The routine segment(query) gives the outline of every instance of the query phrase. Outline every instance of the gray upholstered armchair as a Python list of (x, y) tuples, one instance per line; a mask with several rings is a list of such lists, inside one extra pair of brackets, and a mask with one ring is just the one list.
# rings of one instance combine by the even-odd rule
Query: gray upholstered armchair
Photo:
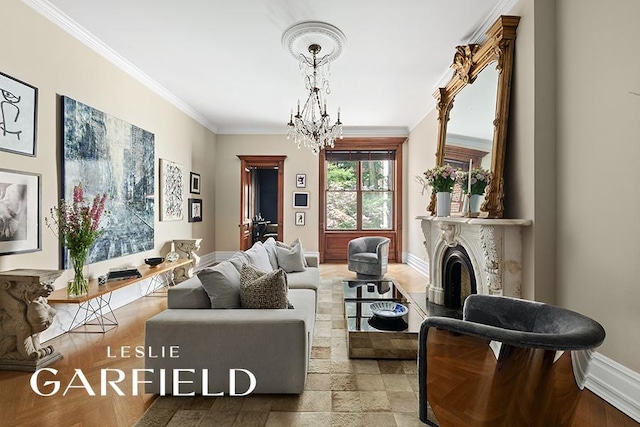
[(357, 273), (358, 279), (382, 279), (387, 270), (390, 239), (385, 237), (371, 236), (366, 237), (361, 237), (351, 240), (348, 244), (348, 269)]
[(463, 320), (441, 317), (427, 317), (422, 323), (419, 335), (419, 358), (418, 367), (420, 419), (430, 425), (449, 426), (517, 426), (521, 425), (570, 426), (584, 382), (590, 358), (588, 350), (599, 346), (605, 338), (605, 331), (599, 323), (585, 316), (563, 308), (536, 302), (511, 298), (473, 294), (466, 299), (463, 309)]

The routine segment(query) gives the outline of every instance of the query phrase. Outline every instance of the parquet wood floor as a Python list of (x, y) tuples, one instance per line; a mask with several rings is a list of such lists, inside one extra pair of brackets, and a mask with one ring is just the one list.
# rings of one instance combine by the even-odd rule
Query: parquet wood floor
[[(30, 373), (22, 372), (0, 371), (0, 426), (35, 426), (39, 425), (58, 426), (132, 426), (153, 401), (155, 396), (143, 394), (132, 396), (131, 369), (143, 369), (144, 362), (142, 358), (130, 357), (108, 357), (124, 346), (141, 346), (144, 342), (144, 321), (167, 307), (164, 298), (150, 297), (140, 299), (115, 311), (121, 325), (105, 334), (65, 334), (47, 342), (63, 354), (64, 358), (50, 366), (58, 371), (57, 375), (46, 377), (47, 380), (59, 380), (61, 384), (60, 391), (54, 396), (47, 397), (39, 396), (30, 389)], [(592, 426), (603, 427), (628, 427), (640, 425), (587, 390), (580, 401), (574, 423), (576, 427)], [(390, 264), (388, 274), (409, 292), (418, 292), (425, 287), (425, 279), (409, 266), (400, 264)], [(107, 390), (106, 396), (100, 396), (100, 368), (121, 369), (128, 377), (120, 384), (124, 396), (120, 396), (112, 389)], [(94, 389), (97, 396), (89, 396), (84, 389), (73, 388), (62, 394), (77, 369), (81, 369)], [(352, 277), (353, 273), (347, 271), (346, 265), (326, 264), (321, 266), (321, 276), (326, 277)], [(52, 392), (52, 387), (41, 387), (43, 393)], [(77, 378), (73, 384), (77, 386), (81, 383)], [(114, 379), (116, 374), (112, 372), (109, 378)], [(106, 353), (108, 345), (113, 353)]]

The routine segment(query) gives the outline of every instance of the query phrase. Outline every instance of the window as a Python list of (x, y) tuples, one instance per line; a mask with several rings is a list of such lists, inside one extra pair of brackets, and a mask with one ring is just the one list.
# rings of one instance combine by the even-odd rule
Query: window
[(326, 175), (325, 192), (326, 230), (394, 230), (394, 182), (395, 150), (364, 151), (360, 150), (344, 151), (328, 150), (325, 155)]

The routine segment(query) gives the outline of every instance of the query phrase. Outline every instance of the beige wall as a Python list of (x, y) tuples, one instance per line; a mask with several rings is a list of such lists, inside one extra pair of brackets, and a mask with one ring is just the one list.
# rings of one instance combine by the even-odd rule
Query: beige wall
[(557, 300), (560, 305), (588, 314), (601, 322), (606, 329), (607, 337), (599, 352), (640, 373), (640, 311), (637, 306), (640, 301), (640, 224), (637, 220), (640, 204), (638, 194), (640, 146), (640, 57), (638, 53), (640, 2), (633, 0), (617, 0), (608, 2), (565, 0), (558, 2), (558, 210), (558, 251)]
[[(510, 13), (521, 16), (517, 37), (505, 177), (505, 217), (533, 219), (533, 225), (523, 234), (523, 293), (526, 298), (549, 302), (583, 313), (601, 322), (607, 331), (607, 338), (598, 352), (640, 373), (639, 344), (640, 330), (632, 326), (640, 324), (640, 312), (636, 306), (640, 298), (640, 274), (637, 267), (640, 256), (640, 223), (633, 221), (640, 209), (640, 200), (636, 195), (637, 160), (640, 156), (640, 95), (640, 78), (630, 70), (640, 69), (640, 56), (628, 53), (636, 50), (633, 42), (640, 39), (640, 30), (634, 17), (640, 16), (640, 3), (633, 1), (600, 2), (573, 0), (521, 0)], [(427, 156), (432, 150), (423, 139), (437, 137), (427, 123), (434, 123), (429, 114), (411, 133), (409, 148), (414, 154), (416, 140)], [(422, 258), (425, 252), (416, 238), (419, 227), (412, 223), (410, 212), (406, 219), (408, 252)], [(419, 167), (411, 156), (407, 176), (411, 178)], [(407, 211), (412, 212), (411, 190), (407, 190)], [(598, 198), (598, 206), (592, 207), (584, 203)], [(605, 206), (615, 206), (611, 212), (604, 210)]]
[(426, 251), (423, 243), (424, 239), (421, 229), (420, 221), (415, 219), (418, 215), (429, 215), (426, 209), (430, 201), (430, 187), (425, 191), (424, 195), (421, 195), (421, 185), (414, 180), (415, 176), (424, 177), (423, 172), (435, 165), (435, 154), (437, 150), (437, 138), (438, 124), (436, 111), (432, 110), (411, 132), (403, 154), (405, 159), (404, 212), (404, 234), (403, 239), (405, 243), (403, 250), (423, 260), (428, 261)]
[[(215, 241), (216, 251), (231, 251), (238, 250), (240, 246), (239, 228), (240, 220), (240, 161), (237, 155), (286, 155), (284, 167), (284, 219), (283, 238), (287, 243), (299, 236), (305, 249), (316, 253), (319, 249), (318, 242), (318, 195), (319, 183), (318, 179), (319, 159), (307, 149), (298, 149), (292, 141), (286, 139), (286, 135), (218, 135), (215, 168), (216, 218)], [(292, 207), (293, 191), (310, 191), (310, 209), (298, 209), (306, 213), (305, 226), (296, 226), (294, 222), (294, 212), (298, 210)], [(305, 189), (295, 189), (295, 176), (298, 172), (307, 174)]]
[[(66, 95), (140, 127), (155, 134), (155, 158), (165, 158), (183, 164), (187, 172), (197, 167), (204, 177), (210, 179), (209, 173), (205, 168), (215, 160), (209, 147), (215, 146), (215, 135), (106, 60), (18, 0), (3, 0), (2, 9), (3, 23), (0, 27), (0, 39), (9, 41), (3, 44), (0, 71), (39, 88), (37, 157), (29, 157), (0, 151), (0, 168), (40, 173), (42, 177), (41, 219), (58, 201), (58, 185), (60, 174), (57, 160), (60, 129), (59, 95)], [(196, 235), (204, 238), (202, 253), (213, 251), (213, 234), (204, 227), (207, 223), (211, 226), (213, 222), (213, 186), (204, 185), (204, 222), (194, 231), (192, 225), (185, 220), (176, 222), (159, 222), (156, 206), (155, 239), (155, 250), (94, 264), (87, 268), (90, 274), (104, 274), (109, 267), (141, 264), (145, 257), (168, 251), (166, 242), (174, 238), (189, 238)], [(52, 232), (42, 224), (42, 251), (32, 253), (0, 256), (0, 270), (20, 268), (58, 269), (58, 243)], [(59, 288), (65, 279), (59, 279), (55, 285)], [(208, 201), (212, 209), (207, 211)]]

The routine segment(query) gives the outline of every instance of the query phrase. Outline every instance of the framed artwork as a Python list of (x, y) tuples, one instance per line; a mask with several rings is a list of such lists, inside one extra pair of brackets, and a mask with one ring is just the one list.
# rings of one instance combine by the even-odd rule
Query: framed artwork
[(304, 226), (305, 224), (305, 212), (295, 212), (295, 225), (298, 226)]
[(309, 208), (309, 192), (294, 192), (293, 195), (293, 207), (296, 208)]
[(41, 233), (40, 212), (41, 194), (40, 185), (41, 175), (4, 169), (0, 169), (0, 255), (40, 251)]
[(299, 188), (306, 188), (306, 174), (296, 174), (296, 187)]
[[(155, 185), (155, 149), (154, 134), (113, 116), (68, 97), (62, 96), (63, 119), (62, 176), (62, 198), (71, 203), (73, 199), (73, 187), (81, 183), (87, 198), (100, 193), (107, 193), (106, 209), (109, 213), (101, 223), (104, 230), (90, 250), (87, 259), (88, 264), (154, 249)], [(70, 268), (70, 262), (64, 249), (62, 255), (62, 268)]]
[(194, 173), (195, 172), (190, 172), (190, 193), (196, 194), (200, 194), (200, 174)]
[(0, 72), (0, 150), (31, 156), (36, 156), (36, 138), (37, 106), (38, 89), (26, 83)]
[(202, 199), (198, 199), (190, 198), (188, 201), (188, 222), (202, 222)]
[(160, 214), (160, 221), (175, 221), (182, 220), (184, 216), (183, 207), (183, 200), (184, 186), (183, 182), (184, 172), (184, 167), (177, 163), (164, 159), (160, 159), (160, 203), (161, 207)]

